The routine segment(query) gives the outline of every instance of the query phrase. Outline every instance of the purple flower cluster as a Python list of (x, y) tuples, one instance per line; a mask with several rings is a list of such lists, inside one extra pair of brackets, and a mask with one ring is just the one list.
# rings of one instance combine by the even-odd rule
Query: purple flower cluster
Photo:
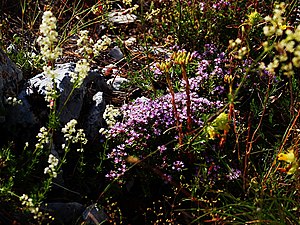
[[(177, 134), (176, 129), (171, 129), (176, 127), (176, 121), (172, 104), (172, 97), (170, 93), (159, 98), (153, 100), (145, 97), (138, 98), (131, 103), (123, 105), (121, 109), (123, 116), (122, 122), (117, 122), (109, 131), (109, 135), (113, 141), (118, 145), (108, 154), (108, 158), (112, 159), (114, 163), (115, 169), (106, 176), (108, 177), (114, 178), (120, 175), (123, 175), (126, 169), (126, 157), (129, 155), (135, 155), (141, 159), (153, 151), (158, 151), (160, 155), (167, 154), (166, 146), (156, 141), (160, 137), (168, 133), (170, 140), (164, 140), (167, 142), (175, 139)], [(203, 97), (199, 97), (197, 93), (190, 92), (192, 121), (195, 127), (203, 126), (202, 115), (217, 110), (224, 105), (220, 101), (211, 101)], [(175, 102), (180, 123), (185, 124), (187, 119), (187, 97), (185, 92), (175, 93)], [(178, 164), (172, 164), (178, 170), (183, 167)]]
[[(205, 44), (205, 50), (203, 54), (199, 54), (193, 53), (197, 58), (199, 60), (198, 65), (196, 71), (197, 76), (189, 79), (190, 90), (193, 92), (198, 92), (205, 87), (203, 86), (209, 81), (215, 83), (213, 90), (210, 90), (210, 94), (214, 95), (219, 94), (223, 94), (225, 90), (224, 86), (220, 84), (224, 84), (223, 80), (224, 76), (229, 72), (225, 68), (225, 64), (229, 61), (226, 57), (224, 52), (219, 53), (215, 45), (211, 44)], [(184, 80), (181, 81), (181, 87), (186, 85)]]
[(181, 171), (184, 167), (184, 163), (181, 161), (177, 161), (173, 162), (172, 170), (173, 169), (174, 170)]
[(212, 7), (212, 9), (216, 10), (220, 10), (228, 8), (231, 4), (228, 0), (219, 0), (217, 1), (211, 5), (211, 2), (206, 2), (200, 1), (196, 3), (198, 7), (199, 10), (203, 12), (207, 10), (207, 9)]
[(216, 3), (214, 3), (212, 7), (217, 10), (220, 10), (225, 8), (231, 4), (227, 1), (225, 0), (220, 0)]
[(225, 65), (228, 61), (228, 60), (225, 56), (225, 52), (218, 53), (218, 50), (215, 45), (211, 44), (206, 44), (205, 46), (205, 50), (203, 54), (198, 56), (199, 61), (197, 71), (197, 75), (208, 78), (208, 74), (210, 77), (214, 75), (214, 78), (223, 78), (227, 71), (224, 69)]
[[(132, 145), (134, 140), (138, 140), (142, 138), (149, 139), (153, 135), (158, 136), (168, 129), (176, 125), (173, 107), (171, 103), (172, 99), (171, 95), (168, 94), (154, 100), (144, 97), (138, 98), (132, 103), (123, 105), (121, 109), (123, 116), (123, 122), (118, 122), (111, 128), (109, 132), (112, 137), (122, 134), (128, 137), (126, 144), (128, 145)], [(201, 126), (203, 123), (199, 115), (202, 113), (207, 113), (211, 109), (219, 109), (222, 105), (221, 101), (211, 102), (206, 98), (198, 96), (195, 92), (190, 92), (192, 118), (195, 125)], [(175, 93), (175, 102), (178, 110), (179, 120), (182, 124), (187, 118), (187, 98), (185, 92)]]
[(238, 169), (231, 169), (230, 173), (226, 176), (229, 180), (236, 180), (236, 179), (240, 178), (241, 174), (241, 171)]
[[(143, 159), (151, 153), (156, 152), (158, 153), (152, 156), (153, 160), (152, 164), (162, 169), (169, 169), (169, 172), (180, 171), (184, 168), (184, 163), (174, 149), (174, 146), (166, 146), (166, 143), (173, 141), (178, 138), (178, 131), (176, 127), (178, 121), (183, 126), (183, 133), (186, 126), (188, 117), (187, 112), (187, 96), (184, 87), (182, 91), (175, 94), (173, 99), (171, 94), (167, 94), (155, 99), (141, 97), (128, 104), (123, 105), (120, 110), (123, 116), (122, 121), (115, 124), (108, 132), (113, 148), (107, 157), (113, 161), (114, 169), (106, 177), (114, 178), (124, 174), (126, 170), (126, 158), (133, 155), (139, 159)], [(224, 92), (223, 80), (226, 73), (225, 64), (227, 61), (224, 53), (218, 53), (217, 49), (214, 45), (206, 44), (204, 53), (192, 52), (193, 59), (198, 61), (198, 65), (194, 73), (195, 77), (189, 78), (190, 92), (190, 110), (193, 128), (203, 127), (204, 123), (203, 116), (215, 112), (224, 105), (216, 96)], [(156, 66), (153, 67), (154, 77), (163, 73)], [(175, 112), (172, 102), (174, 100), (177, 111)], [(181, 86), (185, 87), (185, 83), (182, 79)], [(209, 90), (203, 95), (202, 90)], [(173, 48), (178, 50), (177, 45)]]

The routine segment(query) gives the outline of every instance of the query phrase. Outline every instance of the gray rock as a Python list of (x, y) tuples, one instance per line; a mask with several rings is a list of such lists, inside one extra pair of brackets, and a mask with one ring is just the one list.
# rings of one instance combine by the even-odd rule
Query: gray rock
[[(60, 93), (59, 104), (58, 111), (61, 112), (60, 116), (60, 120), (62, 123), (66, 123), (70, 121), (72, 119), (78, 119), (80, 115), (83, 104), (84, 97), (86, 92), (86, 88), (85, 83), (79, 88), (77, 88), (71, 93), (73, 85), (70, 81), (69, 73), (74, 72), (75, 66), (75, 64), (69, 64), (71, 65), (66, 64), (62, 64), (57, 70), (57, 73), (64, 77), (60, 80), (58, 80), (58, 86)], [(71, 97), (69, 98), (70, 93)]]
[(112, 78), (107, 81), (107, 84), (110, 86), (115, 90), (120, 91), (121, 89), (121, 87), (123, 84), (128, 82), (128, 79), (118, 76), (115, 76), (117, 77)]
[[(73, 119), (84, 122), (84, 128), (87, 136), (93, 139), (94, 135), (98, 135), (98, 127), (102, 126), (103, 120), (101, 111), (104, 111), (105, 107), (104, 99), (101, 93), (103, 92), (108, 93), (112, 91), (110, 87), (106, 84), (105, 78), (95, 71), (90, 71), (88, 75), (85, 79), (81, 87), (74, 90), (70, 98), (69, 97), (73, 85), (70, 81), (70, 72), (74, 72), (75, 67), (75, 63), (67, 63), (63, 64), (57, 65), (55, 71), (57, 75), (55, 78), (56, 83), (56, 87), (59, 92), (58, 106), (59, 118), (62, 125), (63, 125)], [(14, 130), (15, 136), (24, 136), (25, 134), (24, 130), (32, 130), (31, 127), (37, 127), (44, 126), (48, 119), (49, 109), (44, 99), (47, 85), (52, 83), (51, 78), (47, 77), (43, 72), (28, 80), (26, 85), (17, 98), (22, 100), (23, 104), (14, 107), (9, 114), (7, 122), (9, 125), (8, 130)]]
[(115, 46), (117, 47), (114, 47), (114, 48), (110, 50), (109, 55), (113, 58), (118, 61), (119, 60), (121, 60), (124, 56), (119, 47)]
[(5, 119), (5, 114), (8, 113), (4, 102), (6, 98), (11, 97), (15, 97), (19, 94), (20, 88), (19, 86), (21, 81), (23, 80), (23, 76), (22, 72), (7, 56), (1, 48), (0, 50), (0, 122), (4, 122), (6, 118)]
[(92, 99), (94, 103), (91, 108), (88, 115), (87, 119), (85, 123), (85, 130), (88, 139), (93, 139), (98, 133), (100, 128), (103, 127), (104, 127), (104, 123), (103, 114), (105, 110), (105, 105), (106, 107), (105, 101), (103, 96), (103, 92), (97, 92), (93, 97), (93, 99)]
[[(69, 74), (70, 72), (74, 72), (75, 67), (75, 63), (66, 63), (64, 64), (57, 64), (55, 70), (54, 70), (56, 74), (55, 81), (57, 85), (59, 92), (64, 92), (65, 88), (64, 84), (71, 86)], [(47, 85), (52, 83), (52, 82), (51, 78), (47, 76), (43, 73), (41, 73), (32, 78), (28, 80), (28, 85), (25, 91), (27, 95), (30, 95), (36, 92), (41, 95), (45, 96), (46, 92), (46, 89)], [(65, 80), (67, 79), (68, 81)]]
[(85, 210), (85, 208), (82, 204), (75, 202), (64, 203), (60, 202), (54, 202), (52, 203), (48, 203), (41, 206), (41, 211), (46, 212), (53, 216), (54, 220), (52, 224), (77, 224), (78, 220), (80, 220), (82, 216), (82, 214)]
[(77, 202), (70, 202), (66, 203), (60, 202), (54, 202), (52, 203), (47, 203), (43, 204), (40, 208), (42, 212), (44, 212), (48, 213), (52, 216), (54, 217), (54, 221), (50, 224), (78, 224), (82, 222), (84, 222), (84, 224), (95, 225), (101, 224), (107, 220), (108, 218), (103, 209), (98, 209), (96, 205), (96, 204), (91, 205), (87, 207), (85, 207), (81, 204)]
[(101, 209), (101, 210), (96, 207), (96, 204), (95, 204), (88, 206), (84, 212), (83, 213), (83, 218), (85, 222), (85, 224), (94, 225), (102, 224), (104, 222), (108, 219), (108, 217), (105, 213), (103, 209)]
[(135, 22), (137, 18), (137, 16), (133, 14), (129, 13), (128, 14), (126, 10), (122, 10), (118, 11), (110, 12), (108, 15), (108, 20), (116, 24), (127, 24)]

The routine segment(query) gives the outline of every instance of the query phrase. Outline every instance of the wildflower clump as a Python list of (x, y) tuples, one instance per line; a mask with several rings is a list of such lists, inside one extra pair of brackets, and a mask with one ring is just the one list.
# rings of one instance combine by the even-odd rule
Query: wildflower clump
[(93, 57), (95, 57), (99, 56), (101, 52), (105, 51), (109, 46), (111, 43), (111, 39), (105, 35), (95, 43), (93, 39), (89, 37), (89, 33), (87, 30), (83, 30), (79, 32), (79, 37), (77, 41), (77, 45), (79, 49), (77, 51), (84, 57), (76, 63), (75, 72), (70, 73), (71, 81), (74, 85), (74, 88), (79, 88), (82, 84), (84, 80), (87, 76), (90, 69), (90, 64), (92, 60)]
[(76, 63), (75, 72), (70, 73), (71, 80), (70, 81), (74, 84), (74, 88), (79, 88), (82, 84), (84, 80), (87, 76), (90, 69), (90, 65), (87, 59), (81, 59)]
[(50, 176), (51, 177), (56, 178), (57, 176), (56, 167), (58, 166), (59, 160), (52, 154), (50, 154), (48, 160), (49, 166), (44, 169), (44, 174), (49, 174)]
[(46, 127), (42, 127), (41, 126), (40, 131), (36, 137), (37, 137), (38, 141), (38, 143), (36, 145), (36, 149), (42, 149), (44, 145), (49, 143), (50, 139), (50, 134), (47, 128)]
[(93, 50), (91, 46), (94, 42), (89, 36), (89, 32), (86, 30), (81, 30), (79, 33), (79, 39), (77, 41), (77, 46), (80, 48), (76, 51), (78, 51), (78, 53), (83, 54), (84, 57), (87, 58), (93, 53)]
[(284, 37), (272, 43), (270, 47), (268, 42), (264, 42), (265, 51), (273, 50), (272, 49), (273, 46), (276, 51), (272, 61), (268, 64), (266, 68), (273, 76), (279, 68), (285, 76), (293, 76), (296, 69), (300, 68), (300, 25), (295, 28), (287, 26), (286, 18), (282, 16), (286, 10), (286, 4), (282, 2), (282, 3), (275, 5), (274, 13), (273, 18), (269, 16), (265, 17), (266, 25), (263, 29), (264, 33), (267, 37), (279, 36)]
[(176, 64), (182, 65), (186, 65), (189, 64), (190, 61), (191, 63), (192, 57), (191, 53), (184, 50), (180, 50), (176, 52), (173, 52), (171, 56), (171, 60)]
[(40, 26), (40, 30), (41, 36), (38, 37), (37, 41), (39, 44), (41, 48), (40, 50), (44, 60), (46, 62), (52, 61), (58, 58), (62, 53), (61, 48), (55, 45), (58, 41), (57, 36), (58, 38), (58, 34), (56, 30), (56, 19), (51, 11), (45, 11), (43, 15), (42, 22)]
[(89, 38), (89, 33), (87, 30), (83, 30), (79, 32), (79, 38), (77, 41), (77, 46), (80, 48), (76, 51), (84, 56), (86, 59), (99, 56), (101, 51), (102, 52), (105, 51), (111, 44), (112, 41), (111, 40), (108, 36), (104, 35), (95, 43), (93, 39), (90, 36)]
[(104, 35), (94, 44), (93, 48), (93, 52), (95, 57), (99, 56), (101, 52), (105, 51), (111, 44), (112, 41), (111, 40), (108, 36)]
[[(219, 110), (224, 104), (216, 94), (220, 94), (224, 92), (223, 81), (226, 71), (225, 64), (227, 60), (224, 53), (218, 53), (216, 46), (207, 44), (204, 51), (201, 55), (197, 52), (190, 53), (184, 50), (180, 50), (172, 53), (169, 58), (159, 63), (155, 63), (152, 69), (154, 77), (158, 79), (163, 75), (169, 79), (168, 85), (170, 93), (166, 94), (155, 99), (151, 99), (146, 97), (140, 97), (129, 103), (122, 106), (120, 110), (122, 120), (118, 121), (114, 115), (111, 123), (108, 115), (111, 110), (109, 106), (107, 111), (104, 115), (108, 122), (109, 126), (108, 130), (101, 129), (101, 133), (107, 137), (109, 145), (113, 146), (106, 157), (113, 162), (114, 167), (106, 176), (110, 178), (122, 177), (128, 168), (128, 157), (133, 157), (139, 159), (139, 162), (144, 160), (149, 153), (153, 156), (147, 162), (153, 166), (163, 169), (164, 172), (172, 174), (176, 172), (182, 172), (187, 166), (188, 162), (181, 158), (175, 143), (179, 142), (185, 138), (188, 132), (194, 129), (204, 129), (206, 116)], [(228, 130), (228, 119), (224, 119), (227, 115), (222, 114), (211, 125), (215, 130), (216, 133), (222, 130)], [(170, 91), (175, 79), (179, 79), (177, 90), (172, 92)], [(178, 127), (183, 128), (178, 131)], [(203, 135), (203, 140), (207, 138)]]
[(299, 46), (300, 40), (300, 26), (299, 26), (294, 30), (296, 31), (288, 30), (285, 31), (286, 37), (280, 41), (276, 43), (275, 44), (275, 48), (279, 54), (276, 54), (272, 62), (267, 66), (267, 70), (273, 74), (275, 73), (275, 68), (280, 68), (283, 72), (284, 75), (289, 76), (293, 76), (294, 74), (294, 70), (298, 68), (300, 68), (300, 44)]
[(42, 22), (40, 26), (40, 30), (41, 36), (38, 37), (37, 41), (40, 46), (40, 51), (43, 58), (46, 64), (43, 68), (44, 74), (51, 79), (52, 82), (47, 84), (46, 91), (45, 99), (49, 104), (50, 109), (54, 109), (54, 101), (58, 98), (58, 94), (55, 86), (55, 78), (57, 75), (53, 70), (55, 60), (62, 54), (62, 49), (57, 45), (58, 39), (58, 34), (56, 30), (56, 19), (51, 11), (45, 11), (43, 15)]
[(68, 151), (69, 147), (69, 144), (72, 143), (79, 143), (81, 144), (81, 147), (76, 150), (79, 152), (83, 152), (83, 148), (82, 145), (83, 145), (87, 144), (87, 140), (84, 132), (83, 129), (76, 129), (75, 127), (77, 124), (77, 120), (73, 119), (72, 119), (61, 129), (63, 130), (61, 130), (67, 143), (68, 143), (68, 145), (67, 147), (64, 143), (63, 148), (67, 148)]
[(121, 114), (118, 108), (113, 106), (114, 105), (107, 105), (107, 106), (104, 112), (103, 117), (106, 122), (108, 127), (112, 127), (116, 124), (118, 117), (122, 116), (121, 115)]
[(23, 194), (23, 195), (19, 197), (19, 199), (25, 210), (27, 210), (31, 213), (34, 214), (34, 219), (38, 219), (38, 218), (42, 217), (42, 213), (39, 208), (39, 207), (35, 205), (32, 198), (29, 198), (29, 196), (25, 194)]
[[(172, 165), (168, 168), (178, 171), (184, 168), (184, 163), (179, 160), (174, 160), (172, 163), (172, 158), (167, 156), (167, 155), (171, 154), (172, 148), (168, 152), (163, 144), (169, 140), (178, 139), (178, 133), (173, 129), (176, 125), (176, 119), (174, 116), (171, 93), (153, 100), (145, 97), (138, 98), (131, 103), (123, 105), (120, 110), (122, 114), (122, 122), (116, 122), (108, 131), (108, 136), (115, 147), (112, 150), (108, 155), (108, 158), (113, 160), (115, 169), (110, 171), (107, 177), (113, 178), (118, 177), (124, 174), (127, 168), (126, 160), (128, 155), (132, 156), (133, 155), (141, 159), (153, 151), (157, 151), (160, 153), (158, 159), (153, 163), (156, 165), (167, 165), (166, 161), (170, 161), (169, 165)], [(223, 106), (223, 103), (219, 101), (210, 101), (208, 98), (200, 97), (195, 92), (190, 93), (192, 121), (193, 126), (202, 127), (204, 123), (202, 115), (218, 109)], [(187, 98), (185, 92), (175, 93), (175, 103), (178, 110), (178, 116), (179, 122), (185, 125), (188, 118), (187, 111)]]
[(271, 35), (282, 36), (283, 34), (283, 32), (286, 28), (286, 18), (282, 16), (285, 12), (286, 3), (282, 2), (280, 4), (276, 4), (274, 9), (273, 12), (274, 13), (272, 17), (270, 16), (266, 16), (264, 19), (267, 24), (268, 25), (264, 26), (263, 31), (266, 36), (273, 36)]

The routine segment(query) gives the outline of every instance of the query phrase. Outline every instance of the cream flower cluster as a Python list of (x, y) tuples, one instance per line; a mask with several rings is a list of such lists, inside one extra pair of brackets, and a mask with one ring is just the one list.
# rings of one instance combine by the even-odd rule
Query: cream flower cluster
[[(286, 34), (284, 36), (285, 38), (279, 41), (274, 43), (274, 47), (278, 53), (274, 57), (272, 62), (268, 63), (267, 69), (271, 74), (275, 74), (275, 70), (280, 67), (284, 75), (289, 76), (294, 75), (294, 68), (300, 68), (300, 26), (293, 30), (284, 28), (284, 19), (277, 19), (278, 25), (273, 27), (277, 27), (277, 31), (272, 32), (278, 35)], [(285, 4), (281, 3), (274, 9), (274, 15), (272, 20), (274, 20), (274, 16), (277, 15), (276, 19), (284, 12), (284, 8)], [(264, 43), (265, 49), (268, 49), (269, 47), (267, 43)], [(280, 24), (280, 28), (278, 28), (279, 26)]]
[(8, 99), (7, 97), (5, 101), (6, 103), (6, 104), (14, 106), (19, 105), (23, 104), (22, 103), (22, 100), (19, 99), (19, 100), (15, 97), (8, 97)]
[(86, 60), (88, 59), (81, 59), (76, 63), (75, 72), (71, 73), (70, 74), (71, 79), (70, 81), (75, 85), (75, 89), (76, 88), (80, 87), (84, 80), (87, 76), (90, 69), (90, 66), (88, 61)]
[(83, 129), (78, 129), (76, 135), (75, 139), (76, 141), (77, 142), (81, 144), (81, 147), (76, 150), (79, 152), (83, 152), (84, 150), (82, 146), (83, 145), (87, 144), (87, 140)]
[(61, 48), (60, 47), (54, 45), (58, 42), (57, 38), (58, 34), (55, 29), (56, 29), (56, 19), (53, 15), (51, 11), (45, 11), (42, 18), (42, 23), (40, 26), (40, 30), (41, 36), (38, 37), (37, 41), (39, 44), (41, 48), (41, 53), (45, 62), (52, 61), (58, 58), (62, 53)]
[(94, 42), (89, 36), (89, 32), (87, 30), (83, 30), (79, 32), (79, 39), (77, 41), (77, 46), (79, 47), (78, 51), (79, 53), (84, 55), (87, 59), (93, 52), (93, 48), (90, 46), (92, 46)]
[(45, 88), (45, 101), (49, 103), (47, 106), (51, 108), (53, 108), (54, 102), (56, 98), (57, 100), (58, 95), (57, 91), (55, 87), (55, 82), (53, 82), (54, 79), (57, 75), (53, 69), (49, 66), (43, 66), (44, 74), (48, 77), (52, 79), (52, 82), (47, 83), (46, 87)]
[(119, 116), (121, 116), (121, 114), (118, 108), (117, 108), (112, 105), (107, 105), (107, 106), (103, 115), (103, 117), (105, 120), (108, 126), (108, 127), (112, 127), (117, 121), (116, 118)]
[(273, 17), (269, 16), (267, 16), (263, 19), (265, 20), (267, 24), (263, 29), (265, 36), (271, 36), (275, 34), (275, 35), (279, 36), (283, 35), (283, 32), (286, 28), (286, 18), (282, 16), (284, 14), (285, 10), (285, 3), (283, 2), (279, 3), (281, 4), (277, 4), (276, 3), (275, 8), (273, 11)]
[[(64, 137), (67, 142), (78, 143), (79, 143), (82, 145), (83, 145), (87, 144), (87, 140), (84, 132), (83, 129), (80, 129), (76, 130), (75, 127), (77, 124), (77, 120), (73, 119), (67, 123), (63, 129), (62, 127), (62, 133), (64, 133)], [(83, 148), (82, 147), (78, 149), (76, 151), (83, 152)], [(64, 144), (63, 149), (65, 146)]]
[(47, 173), (51, 176), (50, 177), (56, 178), (57, 176), (56, 168), (59, 162), (59, 160), (52, 154), (50, 154), (48, 160), (49, 166), (44, 169), (44, 174), (48, 174)]
[(87, 30), (83, 30), (79, 32), (79, 38), (77, 41), (77, 46), (79, 47), (78, 52), (84, 56), (86, 58), (91, 58), (89, 57), (93, 54), (95, 56), (99, 56), (101, 51), (103, 51), (107, 49), (111, 43), (111, 39), (105, 35), (103, 35), (95, 44), (93, 40), (93, 39), (89, 37), (89, 33)]
[(54, 78), (58, 75), (55, 73), (56, 72), (52, 70), (51, 66), (43, 66), (43, 70), (45, 75), (50, 78)]
[(131, 5), (132, 4), (132, 0), (122, 0), (123, 3), (127, 5)]
[(18, 199), (22, 202), (20, 203), (33, 214), (34, 214), (34, 219), (36, 219), (42, 216), (42, 212), (39, 211), (39, 207), (36, 207), (33, 202), (33, 199), (31, 198), (29, 198), (29, 196), (25, 194), (24, 194)]
[(42, 128), (41, 126), (40, 131), (36, 137), (37, 137), (38, 141), (38, 142), (35, 147), (37, 148), (35, 149), (39, 149), (43, 148), (43, 147), (44, 144), (48, 144), (50, 139), (49, 140), (49, 136), (50, 136), (48, 131), (47, 128), (43, 127)]
[(53, 108), (53, 106), (54, 102), (58, 95), (57, 92), (56, 88), (54, 87), (55, 83), (51, 82), (52, 83), (48, 83), (45, 88), (45, 98), (44, 96), (45, 101), (49, 103), (47, 106), (51, 108)]
[(111, 39), (105, 35), (104, 35), (94, 44), (93, 49), (94, 56), (99, 56), (101, 51), (105, 51), (111, 44)]
[(62, 128), (62, 133), (64, 133), (64, 137), (67, 141), (71, 140), (72, 142), (75, 132), (76, 134), (76, 130), (75, 127), (77, 123), (77, 120), (73, 119), (71, 120), (66, 124), (64, 128)]
[(105, 136), (107, 136), (108, 132), (108, 130), (104, 128), (100, 128), (99, 131), (99, 133)]
[(76, 63), (75, 73), (70, 73), (71, 81), (75, 86), (75, 88), (76, 88), (80, 87), (88, 73), (90, 69), (90, 65), (89, 63), (91, 56), (99, 56), (101, 51), (103, 51), (107, 49), (111, 43), (111, 39), (105, 35), (94, 44), (94, 41), (90, 38), (87, 30), (81, 30), (79, 34), (79, 39), (77, 40), (77, 44), (79, 48), (78, 52), (84, 56), (84, 59), (80, 60)]
[(247, 47), (243, 46), (242, 45), (242, 40), (239, 38), (235, 39), (237, 40), (230, 40), (229, 43), (229, 49), (232, 49), (231, 54), (234, 58), (238, 59), (242, 59), (248, 52), (248, 51)]

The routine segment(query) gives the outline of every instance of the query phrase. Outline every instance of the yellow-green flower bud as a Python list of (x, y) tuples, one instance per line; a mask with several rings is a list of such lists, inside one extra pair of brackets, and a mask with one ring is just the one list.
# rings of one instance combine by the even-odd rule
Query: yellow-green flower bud
[(218, 130), (224, 130), (228, 131), (230, 127), (229, 126), (228, 121), (229, 123), (228, 119), (228, 115), (224, 112), (220, 114), (212, 123), (213, 126)]

